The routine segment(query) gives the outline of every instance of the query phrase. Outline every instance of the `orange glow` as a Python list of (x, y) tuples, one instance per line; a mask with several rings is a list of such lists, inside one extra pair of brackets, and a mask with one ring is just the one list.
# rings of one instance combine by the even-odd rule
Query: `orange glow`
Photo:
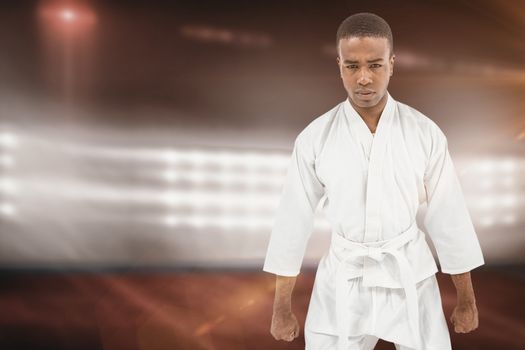
[(42, 25), (48, 30), (59, 32), (66, 31), (70, 33), (83, 32), (87, 30), (96, 24), (97, 18), (95, 12), (89, 7), (86, 4), (60, 1), (42, 1), (38, 9), (38, 17)]
[(71, 102), (90, 83), (87, 83), (92, 75), (93, 59), (96, 52), (95, 47), (97, 15), (87, 1), (43, 0), (38, 5), (36, 15), (38, 23), (42, 56), (42, 71), (48, 84), (50, 91), (55, 91), (61, 95), (65, 102)]
[(65, 9), (61, 11), (60, 15), (64, 21), (69, 22), (71, 22), (75, 20), (77, 16), (75, 12), (69, 9)]

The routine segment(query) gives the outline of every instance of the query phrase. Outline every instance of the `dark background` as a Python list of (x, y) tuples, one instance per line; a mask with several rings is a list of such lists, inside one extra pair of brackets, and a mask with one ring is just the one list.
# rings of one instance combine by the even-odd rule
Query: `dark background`
[[(291, 344), (274, 342), (268, 334), (274, 279), (260, 271), (284, 174), (295, 136), (311, 121), (347, 98), (336, 67), (335, 33), (340, 22), (350, 14), (363, 11), (373, 12), (388, 20), (394, 34), (395, 67), (388, 91), (394, 98), (423, 112), (445, 131), (487, 264), (473, 273), (480, 311), (480, 329), (468, 335), (452, 334), (454, 349), (523, 349), (525, 314), (520, 297), (523, 293), (525, 174), (525, 3), (521, 1), (266, 1), (48, 1), (4, 1), (0, 6), (0, 307), (0, 348), (99, 349), (234, 349), (304, 348), (301, 338)], [(305, 256), (305, 269), (295, 293), (297, 315), (304, 318), (316, 264), (328, 246), (330, 231), (323, 213), (317, 212), (316, 227)], [(438, 273), (447, 318), (456, 302), (449, 277)]]

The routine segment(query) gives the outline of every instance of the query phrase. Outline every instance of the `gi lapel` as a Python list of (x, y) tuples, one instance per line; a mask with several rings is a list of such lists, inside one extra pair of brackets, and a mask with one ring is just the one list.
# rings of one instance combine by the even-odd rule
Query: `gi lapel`
[(370, 153), (368, 161), (368, 167), (366, 193), (365, 214), (365, 229), (363, 242), (373, 242), (381, 239), (381, 212), (380, 212), (382, 200), (382, 173), (386, 149), (390, 138), (390, 133), (395, 110), (395, 102), (387, 91), (387, 102), (379, 120), (376, 130), (375, 137), (373, 137), (366, 124), (355, 110), (347, 99), (345, 102), (345, 111), (351, 121), (351, 130), (356, 138), (366, 147), (370, 145)]
[(349, 129), (356, 146), (360, 152), (358, 152), (360, 156), (361, 162), (364, 170), (368, 169), (369, 158), (373, 140), (373, 136), (371, 132), (366, 124), (357, 112), (353, 107), (347, 98), (344, 102), (344, 111), (348, 121)]

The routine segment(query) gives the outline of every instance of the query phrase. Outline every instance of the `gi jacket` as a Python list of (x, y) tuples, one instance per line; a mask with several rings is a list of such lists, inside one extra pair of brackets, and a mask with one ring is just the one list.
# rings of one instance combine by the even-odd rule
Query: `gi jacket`
[[(284, 276), (295, 276), (299, 274), (307, 244), (313, 228), (314, 213), (321, 198), (326, 195), (324, 207), (334, 235), (339, 235), (349, 241), (360, 243), (386, 242), (414, 227), (419, 205), (428, 202), (424, 225), (436, 249), (442, 272), (452, 274), (467, 272), (483, 264), (483, 256), (448, 149), (446, 137), (436, 123), (415, 109), (394, 100), (389, 93), (374, 136), (347, 99), (311, 122), (296, 137), (271, 235), (263, 268), (264, 271)], [(358, 273), (368, 279), (370, 285), (391, 288), (402, 288), (401, 273), (393, 256), (386, 256), (380, 261), (363, 257), (351, 262)], [(416, 283), (436, 273), (437, 267), (422, 231), (416, 226), (418, 234), (400, 250), (410, 265), (413, 279)], [(323, 277), (324, 285), (316, 282), (317, 294), (325, 300), (309, 307), (324, 307), (334, 308), (335, 290), (330, 284), (336, 281)], [(332, 248), (321, 259), (316, 277), (334, 275), (336, 257)], [(337, 334), (336, 318), (329, 316), (310, 321), (310, 326), (328, 333)], [(324, 310), (328, 313), (336, 310)]]

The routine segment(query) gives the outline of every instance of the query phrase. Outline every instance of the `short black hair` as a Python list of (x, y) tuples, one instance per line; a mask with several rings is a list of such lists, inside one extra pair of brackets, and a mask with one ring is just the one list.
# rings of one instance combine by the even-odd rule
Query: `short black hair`
[(351, 15), (342, 21), (337, 31), (336, 40), (336, 48), (339, 54), (338, 46), (341, 39), (356, 37), (373, 37), (386, 38), (390, 48), (390, 57), (393, 53), (393, 38), (391, 28), (385, 20), (379, 16), (372, 13), (364, 12)]

